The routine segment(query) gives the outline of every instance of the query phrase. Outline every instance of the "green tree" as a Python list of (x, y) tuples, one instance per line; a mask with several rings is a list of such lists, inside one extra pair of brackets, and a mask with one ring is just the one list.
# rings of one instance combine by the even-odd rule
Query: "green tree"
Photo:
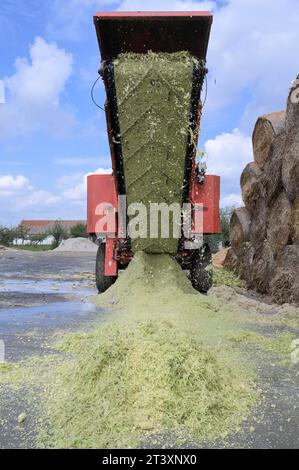
[(22, 240), (22, 244), (24, 244), (24, 240), (27, 239), (30, 231), (30, 229), (24, 225), (20, 224), (15, 228), (15, 237), (16, 239), (20, 239)]
[(54, 240), (52, 244), (52, 248), (56, 248), (62, 240), (66, 239), (69, 235), (66, 229), (64, 228), (62, 223), (58, 220), (56, 220), (52, 227), (49, 229), (47, 234), (53, 236)]
[(220, 214), (221, 232), (221, 240), (224, 246), (224, 247), (228, 247), (230, 244), (230, 220), (233, 212), (235, 208), (232, 206), (228, 207), (227, 207), (220, 210)]
[(87, 230), (87, 225), (84, 223), (77, 223), (77, 224), (72, 227), (71, 226), (70, 233), (71, 237), (75, 238), (79, 237), (83, 237), (87, 238), (88, 237)]
[(15, 237), (15, 228), (9, 228), (4, 226), (0, 226), (0, 244), (7, 246), (12, 243)]
[(221, 233), (217, 234), (209, 235), (204, 235), (204, 241), (209, 244), (212, 253), (216, 253), (219, 249), (220, 243), (225, 247), (230, 246), (230, 237), (229, 235), (230, 219), (234, 209), (234, 207), (230, 207), (220, 208), (220, 215)]
[(47, 236), (45, 233), (38, 233), (40, 234), (35, 234), (30, 236), (30, 241), (32, 245), (37, 245), (41, 243)]

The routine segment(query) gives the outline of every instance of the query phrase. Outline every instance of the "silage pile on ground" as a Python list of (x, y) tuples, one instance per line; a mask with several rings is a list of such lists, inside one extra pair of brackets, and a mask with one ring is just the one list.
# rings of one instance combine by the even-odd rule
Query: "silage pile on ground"
[(234, 329), (233, 324), (223, 322), (220, 332), (218, 314), (219, 302), (201, 295), (194, 291), (180, 266), (167, 255), (149, 255), (137, 253), (127, 269), (112, 288), (95, 300), (102, 306), (113, 305), (113, 310), (101, 327), (91, 333), (70, 335), (58, 347), (73, 356), (67, 363), (57, 368), (55, 375), (55, 386), (46, 387), (46, 398), (52, 433), (45, 443), (51, 447), (125, 447), (136, 446), (149, 434), (157, 434), (170, 431), (182, 436), (205, 440), (222, 436), (236, 429), (238, 425), (247, 415), (255, 395), (248, 370), (226, 346), (221, 349), (221, 335)]
[[(97, 297), (96, 302), (110, 313), (100, 315), (101, 321), (96, 323), (88, 333), (66, 334), (56, 347), (61, 352), (15, 364), (0, 365), (0, 384), (5, 385), (5, 393), (16, 386), (31, 399), (25, 412), (29, 416), (32, 411), (38, 415), (39, 440), (37, 445), (58, 448), (101, 448), (145, 446), (155, 444), (179, 446), (192, 442), (201, 445), (231, 433), (253, 428), (242, 422), (251, 414), (252, 406), (263, 391), (260, 387), (259, 368), (266, 370), (278, 363), (290, 365), (290, 345), (298, 328), (298, 310), (289, 306), (280, 307), (274, 316), (272, 305), (263, 304), (238, 290), (224, 286), (214, 289), (211, 295), (205, 296), (194, 291), (179, 265), (169, 257), (137, 253), (127, 269), (109, 291)], [(238, 283), (230, 275), (223, 280), (230, 285)], [(255, 407), (254, 423), (264, 409)], [(219, 277), (225, 271), (218, 271), (218, 284), (224, 283)], [(42, 406), (44, 414), (39, 414)]]

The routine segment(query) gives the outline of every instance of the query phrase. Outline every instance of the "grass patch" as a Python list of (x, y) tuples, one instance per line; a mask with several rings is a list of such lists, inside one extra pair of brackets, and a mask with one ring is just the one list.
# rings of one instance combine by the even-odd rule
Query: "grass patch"
[(13, 247), (19, 250), (31, 251), (35, 252), (42, 251), (48, 251), (53, 249), (52, 245), (18, 245)]

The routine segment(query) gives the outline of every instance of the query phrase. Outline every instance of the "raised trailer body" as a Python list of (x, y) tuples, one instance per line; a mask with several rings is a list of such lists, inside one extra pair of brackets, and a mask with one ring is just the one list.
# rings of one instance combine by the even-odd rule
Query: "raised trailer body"
[[(104, 12), (95, 14), (94, 20), (102, 59), (100, 72), (105, 85), (107, 98), (105, 109), (113, 173), (109, 175), (92, 175), (88, 177), (87, 209), (88, 233), (102, 242), (98, 255), (105, 258), (101, 263), (99, 276), (107, 276), (106, 282), (98, 283), (99, 290), (103, 291), (117, 277), (118, 269), (127, 265), (138, 247), (151, 252), (151, 243), (135, 244), (123, 230), (128, 223), (129, 219), (120, 218), (119, 196), (125, 197), (128, 202), (132, 202), (132, 194), (138, 194), (138, 200), (148, 205), (154, 198), (154, 202), (165, 201), (169, 204), (179, 202), (181, 206), (190, 203), (194, 208), (198, 204), (202, 204), (202, 234), (220, 233), (219, 199), (220, 195), (220, 177), (212, 175), (204, 175), (198, 168), (195, 159), (202, 107), (200, 96), (206, 71), (205, 62), (212, 17), (209, 12)], [(159, 141), (155, 150), (156, 168), (146, 176), (139, 169), (143, 157), (148, 159), (152, 156), (145, 146), (144, 156), (139, 148), (127, 151), (135, 142), (125, 140), (123, 112), (130, 125), (137, 127), (137, 133), (146, 128), (130, 122), (130, 102), (125, 103), (126, 109), (119, 97), (120, 91), (119, 82), (118, 58), (125, 54), (146, 54), (150, 51), (157, 54), (161, 53), (176, 54), (183, 51), (195, 58), (190, 92), (189, 117), (190, 134), (186, 139), (186, 148), (177, 161), (176, 165), (183, 164), (183, 172), (177, 182), (179, 191), (174, 195), (171, 173), (167, 171), (167, 163), (163, 162), (163, 148)], [(186, 249), (186, 236), (182, 233), (180, 239), (174, 244), (169, 243), (169, 251), (161, 243), (161, 252), (165, 251), (174, 256), (184, 264), (184, 260), (200, 259), (190, 249)], [(153, 97), (157, 87), (163, 83), (163, 68), (158, 80), (151, 79)], [(156, 194), (151, 193), (149, 184), (156, 184)], [(162, 183), (161, 173), (165, 174), (165, 189)], [(137, 153), (139, 158), (129, 164)], [(159, 244), (156, 243), (155, 252), (159, 251)], [(170, 150), (170, 165), (173, 157)], [(141, 142), (144, 135), (139, 133)], [(140, 85), (136, 79), (136, 89)], [(127, 99), (132, 99), (133, 91)], [(107, 206), (107, 210), (103, 209), (103, 204)], [(106, 219), (106, 225), (100, 222)], [(192, 237), (197, 234), (193, 230)], [(153, 144), (148, 141), (148, 146)], [(136, 179), (134, 173), (136, 167)]]

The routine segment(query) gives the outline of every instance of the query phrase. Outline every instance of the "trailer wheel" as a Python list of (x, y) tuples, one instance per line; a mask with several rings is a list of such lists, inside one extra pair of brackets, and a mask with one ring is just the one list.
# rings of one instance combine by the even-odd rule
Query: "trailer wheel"
[(99, 292), (99, 293), (103, 293), (104, 292), (116, 281), (117, 277), (118, 276), (105, 276), (105, 262), (106, 248), (106, 244), (103, 242), (101, 242), (98, 249), (96, 257), (96, 266), (95, 270), (96, 280), (96, 285)]
[(198, 291), (202, 293), (207, 293), (212, 286), (213, 280), (212, 270), (206, 269), (211, 266), (212, 258), (211, 252), (208, 244), (204, 244), (202, 248), (195, 251), (193, 255), (191, 260), (190, 273), (191, 281), (194, 288)]

